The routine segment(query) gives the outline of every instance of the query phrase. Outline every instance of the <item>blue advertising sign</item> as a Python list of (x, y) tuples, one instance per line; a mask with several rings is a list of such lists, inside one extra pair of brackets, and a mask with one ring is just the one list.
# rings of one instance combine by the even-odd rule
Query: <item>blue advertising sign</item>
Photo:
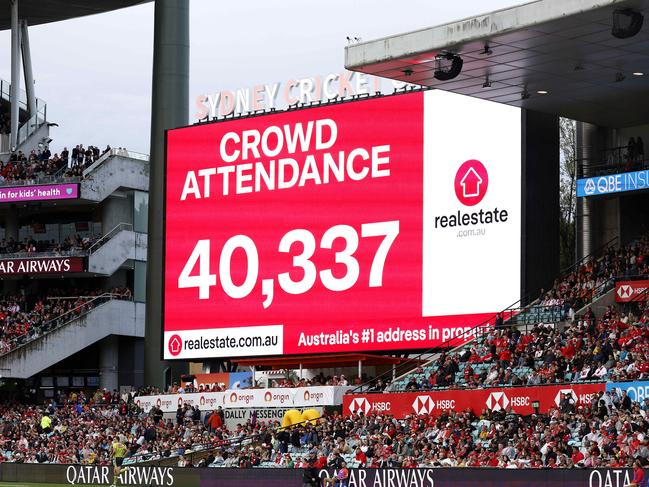
[(577, 197), (585, 197), (623, 192), (649, 189), (649, 170), (638, 171), (587, 178), (577, 180)]
[(620, 395), (622, 391), (626, 391), (632, 401), (635, 401), (641, 403), (645, 398), (649, 398), (649, 381), (641, 381), (639, 382), (631, 382), (609, 383), (606, 384), (606, 391), (611, 391), (616, 390)]

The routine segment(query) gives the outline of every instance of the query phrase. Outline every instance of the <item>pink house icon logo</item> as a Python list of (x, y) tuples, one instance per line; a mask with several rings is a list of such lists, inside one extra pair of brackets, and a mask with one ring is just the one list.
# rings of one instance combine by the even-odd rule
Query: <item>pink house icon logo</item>
[(484, 165), (478, 160), (473, 159), (467, 161), (462, 164), (456, 173), (455, 180), (455, 192), (458, 199), (464, 206), (474, 206), (481, 202), (487, 191), (489, 180), (487, 171)]
[(172, 356), (176, 356), (180, 354), (182, 350), (182, 341), (179, 335), (175, 334), (174, 333), (169, 340), (168, 345), (168, 349), (170, 353)]

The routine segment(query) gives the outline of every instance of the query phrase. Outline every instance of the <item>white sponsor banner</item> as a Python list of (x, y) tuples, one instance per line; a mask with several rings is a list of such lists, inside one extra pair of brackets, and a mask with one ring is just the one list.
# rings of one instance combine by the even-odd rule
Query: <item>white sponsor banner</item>
[(423, 279), (422, 316), (439, 316), (492, 313), (508, 307), (520, 297), (521, 168), (521, 112), (518, 108), (461, 95), (434, 90), (424, 94), (424, 174)]
[(251, 356), (262, 355), (283, 355), (283, 325), (268, 325), (230, 328), (169, 331), (164, 333), (164, 339), (165, 343), (164, 354), (165, 359), (187, 359), (203, 357)]
[(276, 408), (311, 407), (337, 405), (341, 405), (343, 394), (352, 387), (328, 386), (317, 386), (300, 388), (239, 389), (220, 392), (188, 393), (136, 397), (134, 402), (148, 413), (154, 405), (158, 407), (165, 413), (175, 412), (179, 406), (186, 404), (192, 406), (197, 406), (204, 411), (217, 409), (219, 406), (225, 409), (244, 408)]

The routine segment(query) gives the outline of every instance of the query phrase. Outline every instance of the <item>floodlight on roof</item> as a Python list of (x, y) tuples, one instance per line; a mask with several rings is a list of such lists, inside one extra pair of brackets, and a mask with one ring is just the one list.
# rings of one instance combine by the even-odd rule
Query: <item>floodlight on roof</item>
[(642, 14), (629, 8), (624, 9), (616, 9), (613, 13), (613, 20), (612, 35), (617, 38), (624, 39), (635, 36), (642, 28), (644, 18)]
[(451, 61), (451, 67), (445, 70), (441, 70), (441, 66), (435, 70), (434, 75), (435, 78), (441, 81), (447, 81), (456, 78), (460, 73), (462, 69), (463, 65), (463, 61), (461, 57), (457, 55), (451, 53), (447, 53), (437, 58), (439, 63), (443, 60)]

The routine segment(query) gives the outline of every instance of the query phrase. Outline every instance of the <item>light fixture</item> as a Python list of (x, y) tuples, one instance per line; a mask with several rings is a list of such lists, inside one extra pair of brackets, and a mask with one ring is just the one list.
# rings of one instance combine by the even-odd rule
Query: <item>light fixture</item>
[[(462, 69), (463, 65), (463, 61), (461, 57), (457, 55), (451, 53), (447, 53), (438, 57), (438, 62), (440, 63), (440, 67), (434, 71), (434, 77), (438, 80), (443, 81), (447, 81), (453, 79), (459, 75)], [(451, 61), (451, 65), (449, 69), (443, 70), (441, 68), (441, 60), (446, 60)]]
[[(613, 13), (613, 20), (612, 35), (617, 38), (624, 39), (635, 36), (642, 28), (644, 18), (642, 14), (629, 8), (624, 9), (616, 9)], [(624, 26), (622, 25), (623, 21), (626, 21)]]
[(642, 72), (637, 71), (632, 73), (634, 77), (635, 76), (642, 76), (645, 74)]
[(480, 52), (480, 55), (487, 56), (487, 55), (491, 55), (493, 52), (490, 47), (488, 43), (485, 43), (484, 48), (482, 52)]
[(521, 98), (522, 100), (526, 100), (526, 99), (530, 98), (530, 95), (526, 87), (521, 94)]
[(408, 68), (407, 68), (402, 71), (406, 77), (408, 77), (412, 75), (413, 73), (412, 69)]
[(619, 72), (617, 74), (616, 72), (615, 80), (616, 82), (620, 82), (624, 80), (626, 78), (623, 73)]
[(541, 95), (545, 95), (549, 93), (548, 92), (547, 90), (539, 90), (538, 89), (537, 94)]
[(488, 74), (485, 78), (485, 80), (482, 86), (484, 88), (490, 88), (492, 86)]

